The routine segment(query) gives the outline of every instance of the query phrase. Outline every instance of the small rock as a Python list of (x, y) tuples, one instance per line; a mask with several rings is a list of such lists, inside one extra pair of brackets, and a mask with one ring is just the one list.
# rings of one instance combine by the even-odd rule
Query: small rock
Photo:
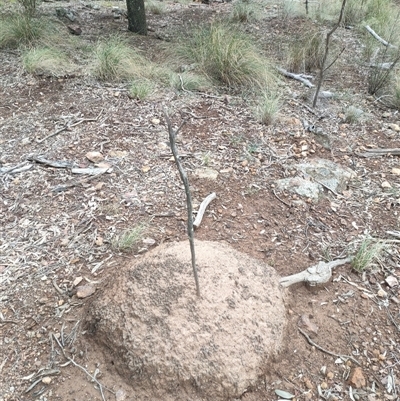
[(81, 286), (77, 287), (77, 289), (76, 296), (79, 298), (84, 298), (88, 297), (93, 294), (96, 290), (94, 286), (90, 285), (83, 285), (85, 286)]
[(76, 277), (74, 281), (73, 282), (73, 286), (75, 287), (79, 285), (83, 279), (83, 277)]
[(95, 188), (96, 191), (101, 190), (103, 187), (105, 183), (104, 182), (100, 182), (96, 184), (94, 188)]
[(142, 240), (143, 244), (151, 246), (155, 244), (157, 242), (152, 238), (145, 238)]
[(381, 185), (382, 188), (392, 188), (392, 185), (387, 181), (383, 181)]
[(381, 288), (380, 288), (377, 293), (378, 297), (384, 298), (387, 297), (387, 292), (385, 291)]
[(349, 384), (357, 388), (361, 388), (366, 386), (366, 380), (361, 367), (355, 367), (350, 373), (348, 381)]
[(92, 151), (90, 152), (89, 152), (85, 155), (87, 159), (93, 162), (94, 163), (98, 163), (103, 160), (104, 160), (104, 157), (100, 152)]
[(121, 158), (123, 158), (127, 156), (129, 152), (125, 151), (116, 150), (112, 150), (108, 153), (110, 157)]
[(391, 275), (392, 276), (388, 276), (385, 280), (385, 281), (389, 286), (390, 287), (398, 286), (399, 284), (398, 279), (395, 277)]
[(332, 372), (328, 372), (326, 375), (327, 379), (332, 380), (334, 377), (334, 373)]
[(82, 28), (77, 25), (67, 25), (67, 27), (70, 33), (74, 35), (76, 35), (78, 36), (82, 34)]
[(214, 170), (210, 168), (202, 168), (200, 169), (196, 169), (194, 173), (198, 178), (210, 179), (211, 180), (216, 180), (218, 176), (218, 171)]
[(318, 331), (318, 327), (312, 322), (307, 314), (302, 314), (304, 315), (301, 315), (298, 322), (298, 326), (302, 326), (303, 327), (310, 332), (315, 335), (317, 335)]
[(151, 123), (155, 125), (159, 125), (160, 124), (160, 120), (157, 118), (155, 118), (151, 120)]
[(326, 389), (328, 388), (328, 384), (324, 381), (320, 384), (321, 389), (325, 390)]
[(99, 237), (96, 238), (95, 243), (97, 246), (102, 246), (103, 244), (103, 238), (99, 236)]
[(116, 391), (115, 396), (116, 401), (125, 401), (126, 397), (126, 394), (124, 390), (120, 389)]
[(388, 125), (388, 128), (394, 130), (396, 132), (400, 132), (400, 126), (397, 124), (392, 123)]
[(391, 113), (389, 112), (384, 112), (382, 115), (383, 118), (389, 118), (391, 115)]
[(148, 173), (146, 172), (150, 171), (151, 167), (147, 165), (144, 165), (141, 170), (143, 171), (141, 172)]
[(400, 168), (393, 168), (392, 171), (392, 173), (396, 175), (400, 175)]
[(108, 169), (108, 173), (112, 171), (112, 165), (110, 163), (104, 162), (98, 162), (100, 163), (96, 163), (96, 165), (97, 167), (102, 169), (103, 168)]
[(42, 383), (47, 385), (51, 383), (52, 379), (50, 378), (52, 377), (46, 376), (42, 378)]

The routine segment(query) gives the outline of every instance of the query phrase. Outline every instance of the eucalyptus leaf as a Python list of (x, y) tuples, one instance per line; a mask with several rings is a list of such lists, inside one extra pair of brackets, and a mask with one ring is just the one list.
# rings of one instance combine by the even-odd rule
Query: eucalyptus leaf
[(276, 389), (275, 390), (275, 394), (284, 399), (292, 399), (296, 396), (288, 392), (282, 390)]

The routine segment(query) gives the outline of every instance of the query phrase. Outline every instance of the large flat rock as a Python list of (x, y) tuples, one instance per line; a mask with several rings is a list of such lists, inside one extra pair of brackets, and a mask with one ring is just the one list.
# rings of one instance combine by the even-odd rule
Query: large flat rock
[(129, 266), (118, 270), (114, 281), (90, 306), (86, 320), (89, 333), (109, 354), (121, 375), (137, 390), (137, 399), (187, 400), (189, 395), (192, 400), (202, 397), (212, 400), (223, 400), (240, 396), (248, 388), (256, 384), (259, 378), (266, 370), (268, 358), (279, 351), (286, 322), (283, 298), (278, 282), (279, 278), (274, 269), (221, 243), (196, 241), (196, 253), (201, 291), (201, 298), (197, 298), (190, 262), (190, 251), (188, 242), (163, 244)]

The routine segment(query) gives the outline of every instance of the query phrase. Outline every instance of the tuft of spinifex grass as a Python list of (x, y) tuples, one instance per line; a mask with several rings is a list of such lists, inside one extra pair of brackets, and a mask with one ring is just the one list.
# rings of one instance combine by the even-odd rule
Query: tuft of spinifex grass
[(139, 241), (141, 241), (143, 237), (144, 232), (147, 226), (141, 224), (129, 229), (125, 230), (112, 241), (112, 247), (116, 250), (122, 252), (130, 252), (134, 250), (138, 245)]
[(352, 261), (352, 267), (359, 272), (362, 272), (372, 267), (377, 262), (381, 260), (382, 254), (386, 246), (385, 241), (379, 240), (375, 240), (372, 238), (365, 238), (361, 243), (359, 247), (357, 252)]
[(22, 56), (22, 62), (25, 70), (30, 73), (40, 73), (52, 76), (62, 76), (72, 71), (74, 67), (72, 63), (70, 63), (66, 55), (57, 49), (45, 47), (38, 47), (25, 51)]
[(186, 60), (197, 65), (199, 70), (210, 79), (215, 82), (236, 89), (242, 89), (248, 87), (269, 87), (274, 79), (270, 69), (268, 61), (255, 46), (252, 39), (243, 33), (236, 27), (231, 26), (221, 22), (215, 22), (209, 25), (203, 26), (195, 30), (190, 38), (185, 38), (177, 50), (180, 56)]
[(16, 48), (22, 45), (29, 46), (50, 34), (52, 29), (52, 24), (47, 20), (43, 18), (35, 18), (20, 14), (17, 13), (0, 19), (0, 48)]
[(98, 43), (94, 53), (93, 70), (93, 75), (100, 80), (117, 80), (125, 78), (132, 78), (140, 76), (146, 64), (145, 58), (127, 44), (126, 40), (124, 38), (117, 36), (113, 36)]

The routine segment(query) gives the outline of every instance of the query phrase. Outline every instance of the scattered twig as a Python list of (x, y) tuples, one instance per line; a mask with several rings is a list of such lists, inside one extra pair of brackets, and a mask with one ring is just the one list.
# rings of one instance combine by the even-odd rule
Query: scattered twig
[(216, 198), (216, 193), (213, 192), (204, 199), (199, 208), (195, 221), (193, 222), (193, 226), (197, 229), (200, 225), (205, 211), (208, 205), (212, 200)]
[(186, 120), (183, 121), (176, 131), (173, 130), (172, 125), (166, 110), (164, 110), (164, 115), (167, 123), (171, 150), (173, 154), (180, 176), (185, 188), (188, 215), (187, 230), (189, 238), (190, 247), (191, 253), (192, 267), (195, 280), (197, 297), (198, 295), (200, 298), (200, 290), (198, 277), (195, 258), (194, 236), (193, 219), (192, 200), (188, 181), (187, 176), (180, 161), (177, 149), (175, 140), (178, 133), (183, 126), (186, 122)]
[(306, 86), (310, 88), (314, 87), (315, 85), (310, 82), (309, 79), (305, 78), (303, 74), (296, 74), (289, 72), (282, 68), (277, 67), (277, 71), (286, 77), (294, 79), (299, 81), (305, 85)]
[(398, 231), (386, 231), (387, 234), (393, 236), (397, 238), (400, 238), (400, 232)]
[[(342, 4), (338, 21), (334, 26), (327, 34), (325, 42), (325, 51), (322, 62), (322, 65), (319, 71), (318, 78), (318, 82), (316, 90), (314, 95), (313, 102), (312, 106), (315, 108), (324, 77), (324, 73), (325, 73), (327, 69), (325, 66), (327, 59), (329, 51), (330, 38), (340, 25), (342, 21), (347, 0), (342, 0)], [(332, 66), (333, 63), (331, 63), (328, 68)], [(337, 60), (337, 56), (335, 60)]]
[(57, 284), (55, 278), (52, 282), (53, 285), (57, 292), (61, 295), (65, 295), (65, 292), (62, 290), (60, 288)]
[(354, 357), (346, 355), (338, 354), (328, 350), (322, 347), (317, 344), (309, 337), (307, 333), (305, 333), (302, 329), (298, 327), (299, 332), (306, 338), (309, 344), (315, 347), (321, 351), (329, 355), (340, 358), (344, 360), (349, 359), (356, 364), (360, 366), (360, 364)]
[(15, 174), (21, 172), (26, 171), (32, 168), (34, 166), (31, 164), (27, 164), (26, 160), (25, 162), (24, 162), (12, 167), (4, 167), (0, 168), (0, 174)]
[(98, 121), (103, 111), (103, 109), (102, 109), (96, 118), (88, 118), (82, 119), (72, 124), (68, 124), (51, 134), (42, 139), (37, 140), (37, 143), (42, 143), (48, 139), (49, 139), (57, 135), (62, 132), (78, 125), (84, 122), (93, 122)]
[(58, 186), (53, 188), (52, 191), (58, 193), (58, 192), (62, 192), (70, 188), (81, 185), (90, 181), (100, 176), (105, 173), (105, 171), (103, 171), (95, 175), (93, 175), (79, 181), (75, 181), (67, 184)]
[(73, 167), (73, 162), (67, 161), (57, 161), (49, 160), (44, 157), (39, 155), (40, 156), (31, 156), (27, 158), (27, 160), (32, 161), (48, 166), (56, 168), (65, 168), (69, 169)]
[(391, 44), (382, 38), (368, 25), (366, 25), (365, 28), (371, 35), (386, 47), (394, 48), (397, 49), (397, 47)]
[(274, 195), (279, 201), (285, 205), (290, 208), (292, 206), (286, 202), (279, 197), (276, 193), (274, 189), (272, 191)]
[(400, 156), (400, 148), (391, 148), (386, 149), (380, 148), (376, 148), (372, 149), (367, 149), (365, 153), (356, 153), (357, 155), (358, 156), (366, 158), (371, 157), (377, 157), (386, 155), (399, 156)]
[(95, 376), (90, 374), (85, 368), (67, 356), (63, 347), (60, 343), (57, 338), (53, 332), (53, 337), (55, 341), (56, 341), (62, 352), (64, 357), (70, 362), (74, 365), (79, 368), (87, 374), (93, 382), (95, 382), (99, 387), (99, 388), (103, 401), (106, 401), (105, 396), (104, 398), (103, 388), (113, 394), (115, 394), (115, 392), (108, 388), (104, 386), (99, 382)]

